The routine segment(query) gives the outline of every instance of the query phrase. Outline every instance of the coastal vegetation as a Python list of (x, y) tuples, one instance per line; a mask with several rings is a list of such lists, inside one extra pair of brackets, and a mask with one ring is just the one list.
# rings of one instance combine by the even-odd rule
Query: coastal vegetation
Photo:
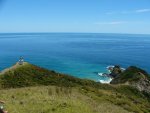
[(116, 83), (114, 82), (118, 83), (116, 82), (121, 83), (130, 82), (134, 81), (135, 82), (140, 80), (141, 79), (149, 79), (149, 74), (145, 71), (139, 68), (134, 66), (132, 66), (128, 67), (124, 72), (121, 72), (116, 74), (117, 78), (116, 76), (115, 79), (111, 82), (114, 83), (112, 82)]
[[(7, 71), (1, 73), (0, 76), (0, 99), (5, 101), (6, 103), (5, 109), (12, 113), (53, 113), (61, 113), (59, 112), (68, 113), (86, 113), (84, 112), (91, 113), (129, 113), (127, 112), (135, 113), (150, 113), (150, 96), (148, 92), (141, 91), (135, 87), (129, 84), (124, 84), (124, 82), (119, 82), (115, 84), (103, 84), (89, 80), (80, 79), (69, 75), (59, 73), (42, 68), (28, 63), (23, 64), (25, 65), (15, 65), (12, 67), (7, 69)], [(148, 75), (148, 74), (138, 68), (134, 71), (135, 67), (132, 67), (120, 74), (121, 78), (117, 77), (116, 79), (125, 79), (130, 81), (131, 77), (124, 75), (126, 74), (133, 75), (138, 72), (142, 73), (142, 78)], [(142, 79), (132, 79), (136, 82)]]
[(115, 78), (111, 81), (111, 84), (124, 84), (129, 85), (139, 90), (140, 91), (144, 92), (145, 93), (150, 94), (150, 78), (149, 80), (150, 75), (145, 71), (144, 70), (134, 66), (131, 66), (127, 68), (127, 69), (120, 73), (117, 73)]

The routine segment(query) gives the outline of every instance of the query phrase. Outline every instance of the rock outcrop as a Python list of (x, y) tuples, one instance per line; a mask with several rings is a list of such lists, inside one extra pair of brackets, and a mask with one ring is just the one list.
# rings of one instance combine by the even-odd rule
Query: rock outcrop
[(125, 84), (130, 85), (136, 88), (140, 91), (143, 91), (147, 93), (150, 93), (150, 78), (147, 72), (141, 69), (134, 66), (131, 66), (124, 71), (120, 73), (119, 72), (115, 78), (114, 76), (114, 78), (111, 82), (111, 84)]
[(113, 78), (114, 78), (123, 72), (123, 71), (119, 65), (115, 65), (114, 67), (109, 69), (111, 73), (109, 75)]

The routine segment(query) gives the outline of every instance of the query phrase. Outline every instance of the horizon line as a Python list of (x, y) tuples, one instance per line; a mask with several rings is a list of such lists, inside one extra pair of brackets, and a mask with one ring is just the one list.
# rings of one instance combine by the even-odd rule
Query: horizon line
[(150, 35), (150, 33), (123, 33), (111, 32), (113, 33), (109, 32), (0, 32), (0, 34), (21, 34), (25, 33), (23, 34), (31, 33), (35, 34), (38, 33), (42, 33), (40, 34), (44, 33), (42, 34), (47, 33), (69, 33), (72, 34), (70, 33), (74, 34), (72, 33), (77, 34), (124, 34), (137, 35)]

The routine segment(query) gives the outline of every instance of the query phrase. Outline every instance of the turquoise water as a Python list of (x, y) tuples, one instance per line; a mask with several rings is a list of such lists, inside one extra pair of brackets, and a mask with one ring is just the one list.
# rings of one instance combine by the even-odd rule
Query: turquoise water
[(0, 34), (0, 70), (8, 67), (12, 65), (17, 61), (20, 56), (24, 57), (26, 61), (40, 66), (49, 69), (54, 70), (82, 78), (86, 78), (91, 79), (96, 81), (103, 80), (107, 80), (107, 78), (102, 77), (97, 74), (99, 72), (107, 72), (106, 67), (109, 65), (113, 65), (118, 64), (125, 68), (131, 65), (135, 65), (140, 67), (150, 72), (150, 35), (140, 35), (118, 34), (98, 34), (90, 33), (92, 34), (82, 33), (18, 33), (20, 34), (15, 33), (11, 34)]

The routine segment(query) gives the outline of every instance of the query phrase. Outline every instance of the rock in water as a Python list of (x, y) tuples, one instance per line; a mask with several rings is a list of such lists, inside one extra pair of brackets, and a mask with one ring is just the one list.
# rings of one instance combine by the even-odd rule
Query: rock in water
[(123, 72), (122, 68), (118, 65), (116, 65), (110, 70), (110, 73), (111, 71), (110, 76), (114, 78), (116, 77)]

